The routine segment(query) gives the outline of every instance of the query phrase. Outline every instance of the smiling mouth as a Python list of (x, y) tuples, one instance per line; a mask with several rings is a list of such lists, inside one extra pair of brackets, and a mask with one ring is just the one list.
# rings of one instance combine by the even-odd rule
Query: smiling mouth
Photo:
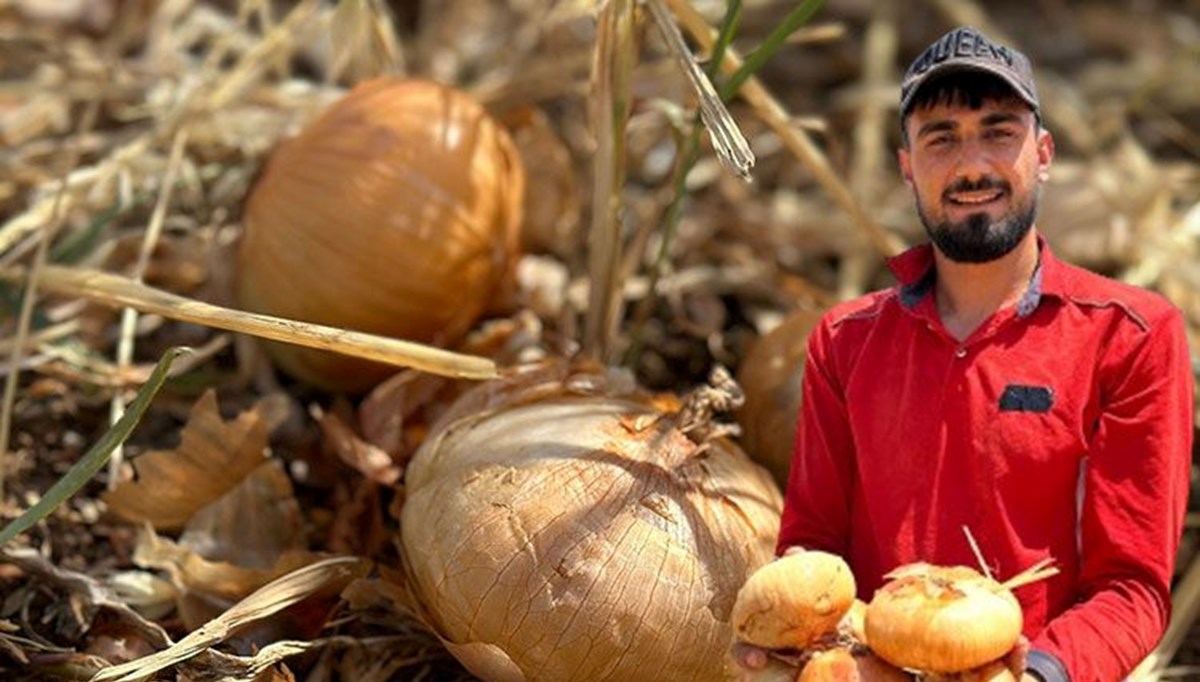
[(952, 193), (947, 195), (946, 199), (948, 203), (964, 206), (975, 206), (987, 204), (1000, 199), (1004, 195), (1004, 191), (1000, 189), (986, 189), (988, 190), (965, 191)]

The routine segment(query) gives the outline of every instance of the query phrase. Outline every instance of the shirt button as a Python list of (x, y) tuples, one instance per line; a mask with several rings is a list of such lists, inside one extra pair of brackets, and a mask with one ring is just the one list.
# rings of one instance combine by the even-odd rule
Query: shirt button
[(960, 359), (966, 357), (967, 353), (966, 347), (962, 346), (956, 348), (955, 353), (954, 352), (955, 357)]

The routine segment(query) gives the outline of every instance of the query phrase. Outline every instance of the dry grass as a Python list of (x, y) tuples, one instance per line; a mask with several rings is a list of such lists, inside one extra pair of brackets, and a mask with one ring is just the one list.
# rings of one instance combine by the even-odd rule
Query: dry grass
[[(672, 198), (670, 171), (681, 113), (694, 107), (696, 83), (638, 3), (512, 0), (439, 2), (214, 0), (0, 0), (0, 271), (12, 284), (1, 291), (0, 348), (8, 357), (0, 437), (5, 516), (26, 505), (39, 463), (54, 458), (31, 411), (48, 391), (80, 412), (122, 402), (166, 347), (181, 339), (209, 350), (189, 359), (182, 376), (255, 399), (283, 386), (314, 402), (337, 403), (274, 378), (218, 329), (285, 339), (354, 338), (346, 330), (319, 330), (304, 337), (297, 326), (231, 313), (230, 282), (243, 201), (274, 143), (295, 131), (357, 81), (381, 74), (415, 75), (452, 83), (478, 96), (514, 133), (530, 171), (525, 259), (518, 293), (461, 349), (423, 349), (392, 340), (382, 356), (430, 372), (483, 377), (496, 370), (483, 356), (523, 334), (557, 353), (577, 350), (586, 323), (593, 348), (615, 358), (631, 345), (619, 310), (650, 295), (637, 376), (651, 387), (677, 389), (701, 384), (714, 363), (736, 367), (749, 342), (795, 308), (811, 308), (888, 283), (880, 259), (924, 237), (892, 160), (896, 83), (903, 63), (953, 22), (968, 20), (1012, 41), (1033, 56), (1058, 152), (1038, 225), (1065, 259), (1163, 293), (1183, 309), (1200, 352), (1200, 16), (1193, 1), (1155, 8), (1047, 3), (1042, 34), (1025, 37), (1025, 7), (992, 8), (963, 0), (933, 0), (910, 7), (893, 2), (829, 2), (819, 21), (744, 85), (728, 112), (757, 160), (749, 184), (726, 170), (707, 147), (690, 176), (683, 218), (669, 244), (658, 230)], [(615, 97), (622, 115), (594, 118), (597, 18), (624, 8), (628, 13), (616, 57), (638, 59), (608, 64), (627, 81)], [(384, 679), (398, 669), (436, 677), (430, 655), (428, 634), (414, 629), (408, 658), (387, 659), (367, 644), (352, 656), (332, 644), (317, 666), (351, 666), (366, 679)], [(668, 9), (702, 57), (724, 3), (654, 0), (653, 9)], [(727, 72), (771, 29), (782, 3), (748, 0), (740, 39), (724, 58)], [(1175, 661), (1192, 623), (1176, 622), (1165, 651), (1145, 667), (1152, 680)], [(340, 490), (342, 504), (371, 508), (380, 494), (365, 486)], [(601, 227), (610, 252), (586, 246), (586, 221)], [(602, 258), (606, 284), (597, 283), (582, 254)], [(1195, 617), (1195, 589), (1188, 588), (1177, 618)], [(661, 279), (648, 275), (659, 251), (668, 259)], [(442, 387), (410, 380), (408, 385), (435, 396)], [(606, 211), (593, 210), (593, 196), (605, 197)], [(597, 120), (611, 125), (607, 137), (597, 136)], [(105, 312), (130, 306), (143, 314)]]

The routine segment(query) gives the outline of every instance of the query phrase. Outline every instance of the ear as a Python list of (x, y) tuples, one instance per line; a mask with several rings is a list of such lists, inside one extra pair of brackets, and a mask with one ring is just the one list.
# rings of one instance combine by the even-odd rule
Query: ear
[(912, 177), (911, 154), (910, 150), (906, 147), (900, 147), (897, 152), (898, 163), (900, 171), (907, 185), (911, 188), (913, 184)]
[(1053, 159), (1055, 151), (1055, 144), (1052, 136), (1050, 132), (1041, 128), (1038, 133), (1037, 145), (1038, 163), (1038, 176), (1039, 181), (1044, 182), (1049, 178), (1049, 168)]

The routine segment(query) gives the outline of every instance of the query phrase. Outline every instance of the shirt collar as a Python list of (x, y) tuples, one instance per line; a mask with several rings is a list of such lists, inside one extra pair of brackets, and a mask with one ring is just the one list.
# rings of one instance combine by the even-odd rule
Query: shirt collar
[[(887, 265), (897, 279), (900, 286), (900, 301), (907, 308), (913, 308), (932, 290), (936, 280), (936, 271), (932, 244), (926, 243), (911, 248), (888, 260)], [(1043, 237), (1039, 234), (1037, 240), (1039, 260), (1026, 291), (1016, 306), (1017, 317), (1026, 317), (1036, 309), (1044, 295), (1059, 297), (1063, 296), (1066, 273), (1061, 262), (1057, 260)]]

